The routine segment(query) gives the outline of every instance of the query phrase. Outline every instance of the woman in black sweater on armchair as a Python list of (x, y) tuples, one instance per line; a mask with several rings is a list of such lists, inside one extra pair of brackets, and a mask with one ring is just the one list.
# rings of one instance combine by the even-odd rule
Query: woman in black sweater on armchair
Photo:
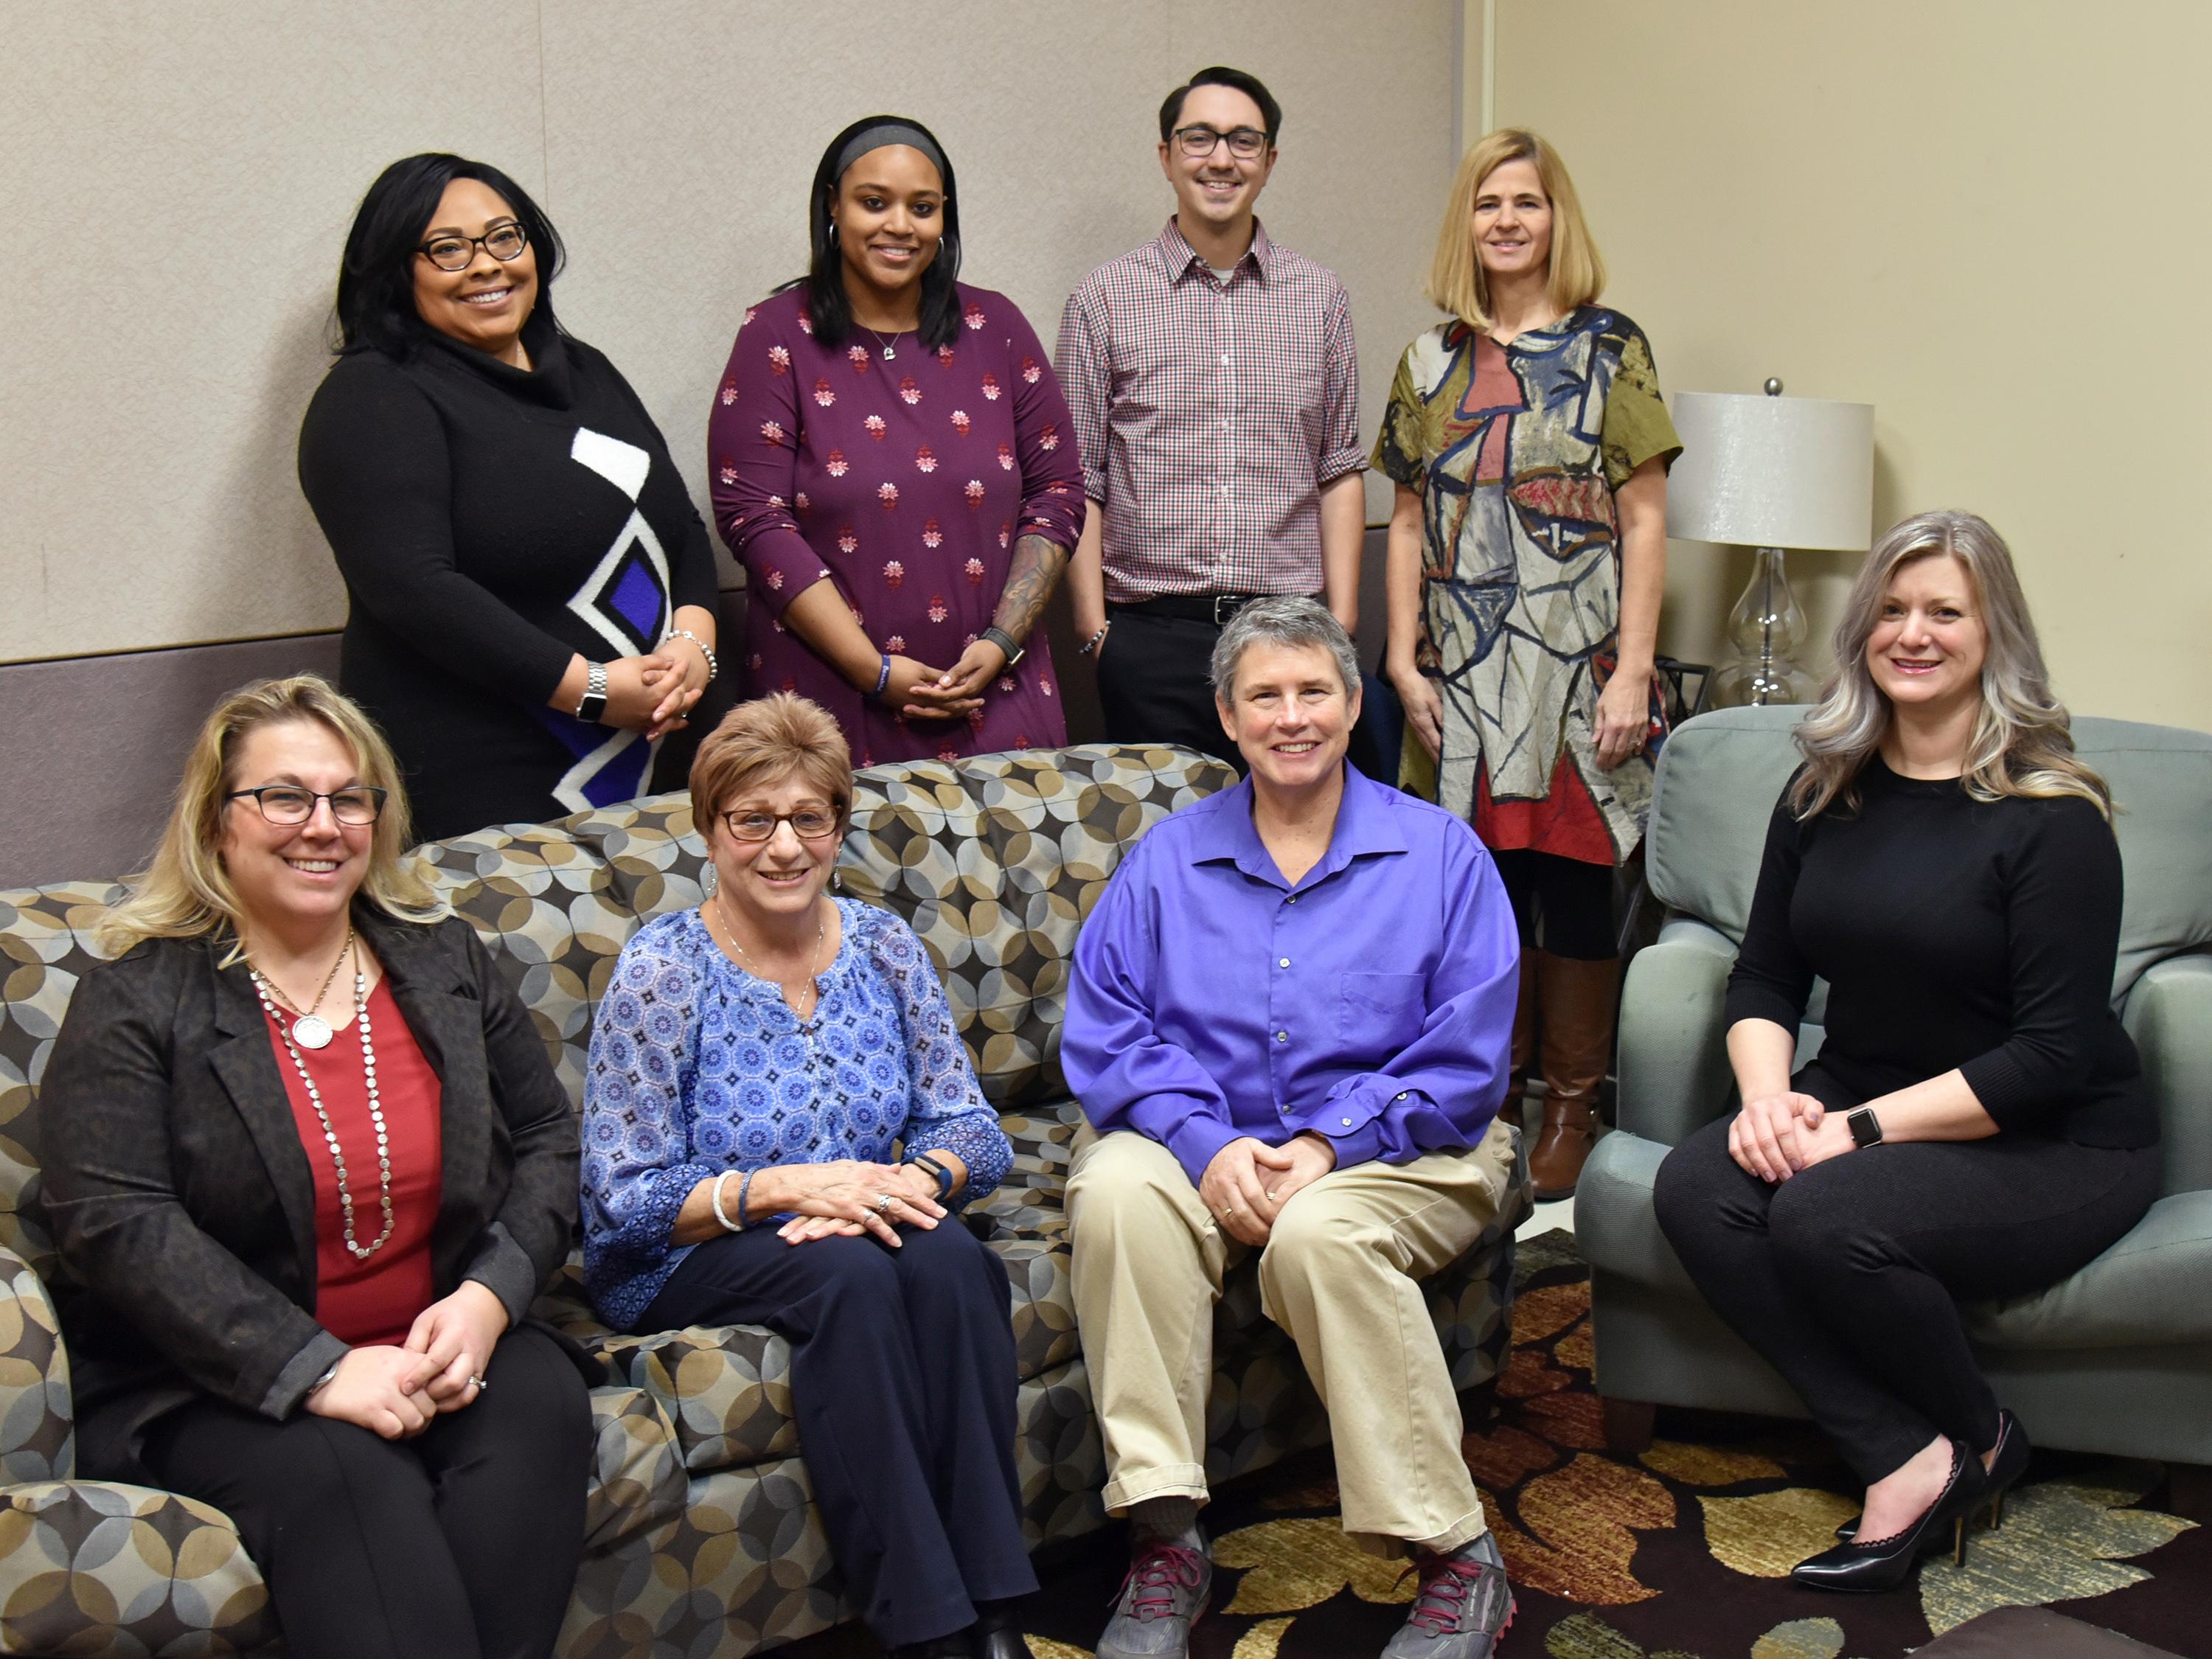
[[(551, 223), (520, 186), (496, 168), (450, 154), (422, 154), (386, 167), (362, 201), (346, 247), (335, 302), (343, 349), (310, 405), (300, 435), (299, 478), (346, 580), (350, 608), (342, 644), (340, 686), (379, 722), (399, 757), (422, 836), (437, 840), (499, 823), (542, 820), (647, 793), (663, 736), (680, 729), (714, 671), (716, 579), (708, 534), (657, 428), (632, 388), (605, 356), (561, 330), (550, 300), (562, 249)], [(680, 787), (688, 753), (662, 769)]]
[[(1727, 993), (1728, 1047), (1743, 1108), (1686, 1139), (1662, 1164), (1656, 1194), (1660, 1224), (1709, 1304), (1789, 1382), (1869, 1486), (1863, 1514), (1842, 1543), (1795, 1569), (1797, 1583), (1837, 1589), (1884, 1590), (1909, 1579), (1921, 1555), (1946, 1544), (1963, 1552), (1965, 1517), (1986, 1502), (1996, 1521), (2029, 1455), (2019, 1422), (1998, 1407), (1971, 1352), (1956, 1302), (2031, 1294), (2077, 1271), (2126, 1233), (2157, 1196), (2157, 1127), (2134, 1048), (2110, 1004), (2121, 917), (2122, 871), (2106, 785), (2076, 759), (2007, 549), (1990, 526), (1970, 514), (1937, 511), (1900, 522), (1869, 554), (1837, 632), (1838, 674), (1797, 734), (1807, 759), (1776, 807), (1746, 935)], [(1815, 976), (1829, 981), (1825, 1043), (1792, 1078), (1798, 1026)]]

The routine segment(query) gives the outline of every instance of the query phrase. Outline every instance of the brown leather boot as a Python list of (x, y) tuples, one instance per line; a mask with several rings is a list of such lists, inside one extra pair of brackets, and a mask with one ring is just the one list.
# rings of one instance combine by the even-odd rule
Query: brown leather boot
[(1537, 951), (1536, 978), (1541, 1010), (1541, 1069), (1547, 1089), (1544, 1121), (1530, 1158), (1531, 1177), (1536, 1199), (1549, 1201), (1571, 1196), (1597, 1134), (1599, 1092), (1608, 1067), (1613, 1041), (1620, 968), (1617, 958), (1587, 963)]

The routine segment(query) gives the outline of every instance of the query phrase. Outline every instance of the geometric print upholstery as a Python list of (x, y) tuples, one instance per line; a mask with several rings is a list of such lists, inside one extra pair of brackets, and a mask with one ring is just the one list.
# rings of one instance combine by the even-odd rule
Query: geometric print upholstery
[[(1068, 968), (1077, 933), (1128, 849), (1158, 820), (1234, 781), (1222, 763), (1158, 745), (1091, 745), (864, 769), (840, 866), (843, 893), (896, 913), (924, 942), (1015, 1158), (1005, 1182), (963, 1218), (1006, 1263), (1018, 1353), (1017, 1468), (1032, 1545), (1100, 1527), (1103, 1458), (1073, 1313), (1063, 1194), (1069, 1152), (1081, 1117), (1058, 1067)], [(75, 1480), (67, 1364), (38, 1271), (52, 1267), (52, 1246), (34, 1221), (37, 1085), (76, 981), (95, 959), (88, 935), (118, 884), (81, 883), (0, 894), (0, 1654), (276, 1653), (280, 1639), (258, 1573), (220, 1513), (167, 1493)], [(532, 1311), (600, 1355), (612, 1381), (592, 1393), (597, 1433), (585, 1557), (557, 1649), (562, 1659), (607, 1659), (649, 1652), (731, 1659), (823, 1629), (845, 1617), (790, 1408), (788, 1346), (759, 1327), (620, 1335), (596, 1320), (574, 1255)], [(680, 792), (586, 812), (552, 823), (498, 827), (420, 848), (441, 896), (475, 927), (529, 1010), (571, 1099), (580, 1101), (592, 1016), (624, 942), (646, 921), (704, 897), (705, 848)], [(1249, 1263), (1231, 1276), (1217, 1314), (1207, 1470), (1221, 1481), (1326, 1439), (1326, 1419), (1287, 1337), (1262, 1314)], [(1457, 1385), (1469, 1389), (1497, 1375), (1508, 1352), (1513, 1230), (1529, 1202), (1524, 1167), (1492, 1231), (1425, 1287)]]

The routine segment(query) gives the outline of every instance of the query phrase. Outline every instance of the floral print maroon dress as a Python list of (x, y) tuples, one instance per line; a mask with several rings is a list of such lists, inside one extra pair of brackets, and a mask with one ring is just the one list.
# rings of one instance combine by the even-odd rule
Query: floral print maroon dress
[(749, 311), (738, 335), (708, 425), (716, 526), (747, 570), (750, 600), (744, 664), (751, 695), (790, 690), (819, 702), (841, 722), (859, 765), (1063, 744), (1066, 739), (1060, 690), (1041, 625), (1020, 665), (996, 679), (967, 721), (907, 720), (853, 688), (780, 621), (791, 600), (818, 580), (832, 580), (878, 649), (947, 670), (992, 622), (1019, 538), (1033, 534), (1072, 550), (1082, 527), (1085, 501), (1070, 417), (1048, 355), (1018, 309), (1003, 295), (959, 284), (963, 325), (955, 343), (932, 351), (912, 332), (884, 336), (855, 325), (844, 344), (830, 348), (814, 338), (800, 289), (777, 293)]

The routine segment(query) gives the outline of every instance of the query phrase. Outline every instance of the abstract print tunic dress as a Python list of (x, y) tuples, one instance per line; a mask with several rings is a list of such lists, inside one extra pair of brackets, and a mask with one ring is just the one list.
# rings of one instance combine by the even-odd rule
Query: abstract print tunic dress
[(1393, 386), (1373, 465), (1423, 499), (1423, 587), (1417, 665), (1438, 682), (1443, 712), (1437, 798), (1496, 849), (1530, 848), (1595, 864), (1624, 861), (1641, 836), (1651, 790), (1651, 759), (1638, 752), (1607, 773), (1596, 765), (1596, 698), (1615, 661), (1620, 568), (1613, 491), (1646, 460), (1680, 453), (1643, 331), (1617, 311), (1583, 306), (1548, 328), (1524, 331), (1506, 346), (1455, 319), (1420, 335), (1403, 354)]
[(908, 720), (855, 690), (782, 623), (782, 612), (800, 592), (829, 579), (879, 651), (948, 670), (993, 620), (1020, 537), (1035, 534), (1072, 550), (1084, 521), (1085, 502), (1075, 434), (1048, 356), (1018, 308), (1001, 295), (960, 284), (962, 327), (955, 343), (931, 350), (912, 332), (884, 336), (856, 325), (842, 345), (827, 347), (814, 337), (801, 290), (785, 290), (753, 307), (737, 337), (708, 425), (714, 514), (725, 541), (747, 569), (750, 599), (744, 661), (750, 696), (787, 689), (816, 701), (840, 721), (858, 765), (1059, 745), (1066, 740), (1059, 686), (1042, 625), (1030, 635), (1025, 659), (986, 689), (982, 707), (965, 721)]

